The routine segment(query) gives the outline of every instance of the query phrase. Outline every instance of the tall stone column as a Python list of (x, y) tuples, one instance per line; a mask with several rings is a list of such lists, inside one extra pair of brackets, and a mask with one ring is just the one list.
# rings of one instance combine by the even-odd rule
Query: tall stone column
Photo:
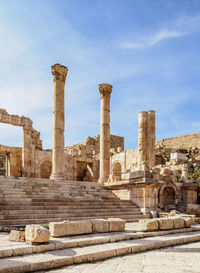
[(150, 110), (149, 112), (148, 110), (148, 118), (147, 125), (148, 123), (147, 136), (148, 140), (147, 141), (147, 160), (149, 168), (151, 168), (155, 167), (155, 112), (154, 110)]
[(151, 110), (149, 111), (144, 111), (140, 112), (138, 116), (139, 130), (138, 140), (139, 156), (139, 168), (144, 171), (145, 166), (149, 166), (147, 167), (152, 168), (155, 166), (155, 111)]
[(64, 124), (65, 120), (64, 111), (64, 92), (65, 82), (68, 70), (67, 67), (63, 66), (59, 64), (56, 64), (51, 67), (53, 76), (54, 87), (53, 96), (53, 140), (52, 163), (52, 170), (51, 179), (60, 180), (66, 179), (65, 178), (65, 172), (64, 149)]
[(100, 122), (100, 175), (99, 182), (102, 183), (108, 182), (109, 178), (110, 170), (110, 98), (112, 91), (112, 85), (103, 83), (105, 84), (99, 84), (99, 90), (101, 98)]
[(141, 111), (143, 112), (139, 112), (138, 117), (138, 130), (139, 128), (138, 140), (139, 158), (139, 168), (142, 170), (147, 163), (147, 125), (148, 115), (146, 111)]

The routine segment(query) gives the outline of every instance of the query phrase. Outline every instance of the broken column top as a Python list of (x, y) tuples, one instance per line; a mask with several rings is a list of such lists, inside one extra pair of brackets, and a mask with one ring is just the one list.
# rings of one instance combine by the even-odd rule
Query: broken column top
[(105, 83), (101, 83), (103, 84), (99, 84), (99, 91), (103, 96), (108, 95), (110, 95), (112, 92), (112, 85)]
[(58, 64), (53, 64), (55, 65), (51, 66), (53, 77), (54, 75), (54, 80), (58, 80), (65, 81), (67, 75), (68, 69), (68, 68), (64, 66), (57, 63)]
[(154, 113), (157, 111), (153, 110), (149, 110), (147, 111), (140, 111), (139, 114), (141, 113), (145, 113), (147, 112), (150, 113), (148, 112)]

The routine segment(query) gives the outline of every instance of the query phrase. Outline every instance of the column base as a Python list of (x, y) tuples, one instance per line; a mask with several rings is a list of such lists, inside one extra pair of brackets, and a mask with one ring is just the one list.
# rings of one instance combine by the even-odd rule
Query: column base
[(65, 180), (66, 178), (64, 174), (62, 173), (58, 173), (54, 174), (51, 174), (50, 179), (53, 180)]

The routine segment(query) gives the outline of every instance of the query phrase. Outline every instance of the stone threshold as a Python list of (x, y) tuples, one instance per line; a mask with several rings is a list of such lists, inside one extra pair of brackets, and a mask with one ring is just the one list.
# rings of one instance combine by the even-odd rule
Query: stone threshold
[(31, 255), (27, 255), (15, 257), (0, 258), (0, 273), (11, 273), (32, 272), (40, 270), (46, 270), (64, 266), (78, 263), (91, 262), (104, 259), (123, 255), (132, 253), (136, 253), (182, 244), (200, 241), (200, 232), (187, 232), (185, 233), (178, 233), (159, 236), (155, 236), (131, 240), (127, 240), (119, 242), (114, 242), (95, 245), (80, 247), (70, 248), (59, 250), (48, 251), (44, 253), (36, 253)]
[(195, 232), (200, 231), (200, 226), (196, 225), (198, 226), (193, 226), (189, 228), (168, 230), (163, 231), (143, 232), (130, 231), (120, 232), (105, 233), (93, 234), (56, 238), (51, 237), (49, 244), (31, 245), (24, 242), (12, 242), (8, 241), (8, 235), (0, 236), (0, 258), (4, 258), (8, 257), (34, 254), (35, 253), (41, 253), (49, 251), (60, 250), (69, 248), (73, 248), (87, 246), (102, 244), (107, 244), (119, 241), (123, 241), (161, 236), (176, 234)]

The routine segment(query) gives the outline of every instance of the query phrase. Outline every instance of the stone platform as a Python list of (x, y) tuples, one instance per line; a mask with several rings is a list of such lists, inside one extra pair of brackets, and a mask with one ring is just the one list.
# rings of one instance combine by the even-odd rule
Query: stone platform
[(103, 188), (100, 184), (92, 182), (58, 181), (45, 179), (25, 178), (0, 177), (0, 226), (24, 225), (29, 224), (39, 224), (65, 220), (75, 220), (101, 218), (118, 217), (130, 222), (134, 222), (140, 219), (145, 218), (138, 207), (133, 202), (126, 200), (121, 200), (109, 190)]
[(8, 273), (33, 272), (39, 270), (46, 270), (72, 264), (95, 261), (131, 253), (137, 253), (155, 249), (188, 243), (200, 241), (200, 226), (194, 226), (190, 228), (166, 231), (146, 232), (136, 232), (137, 224), (131, 223), (126, 226), (126, 232), (97, 234), (67, 237), (51, 239), (49, 244), (37, 245), (28, 245), (24, 243), (8, 242), (8, 234), (2, 233), (0, 235), (0, 273)]

